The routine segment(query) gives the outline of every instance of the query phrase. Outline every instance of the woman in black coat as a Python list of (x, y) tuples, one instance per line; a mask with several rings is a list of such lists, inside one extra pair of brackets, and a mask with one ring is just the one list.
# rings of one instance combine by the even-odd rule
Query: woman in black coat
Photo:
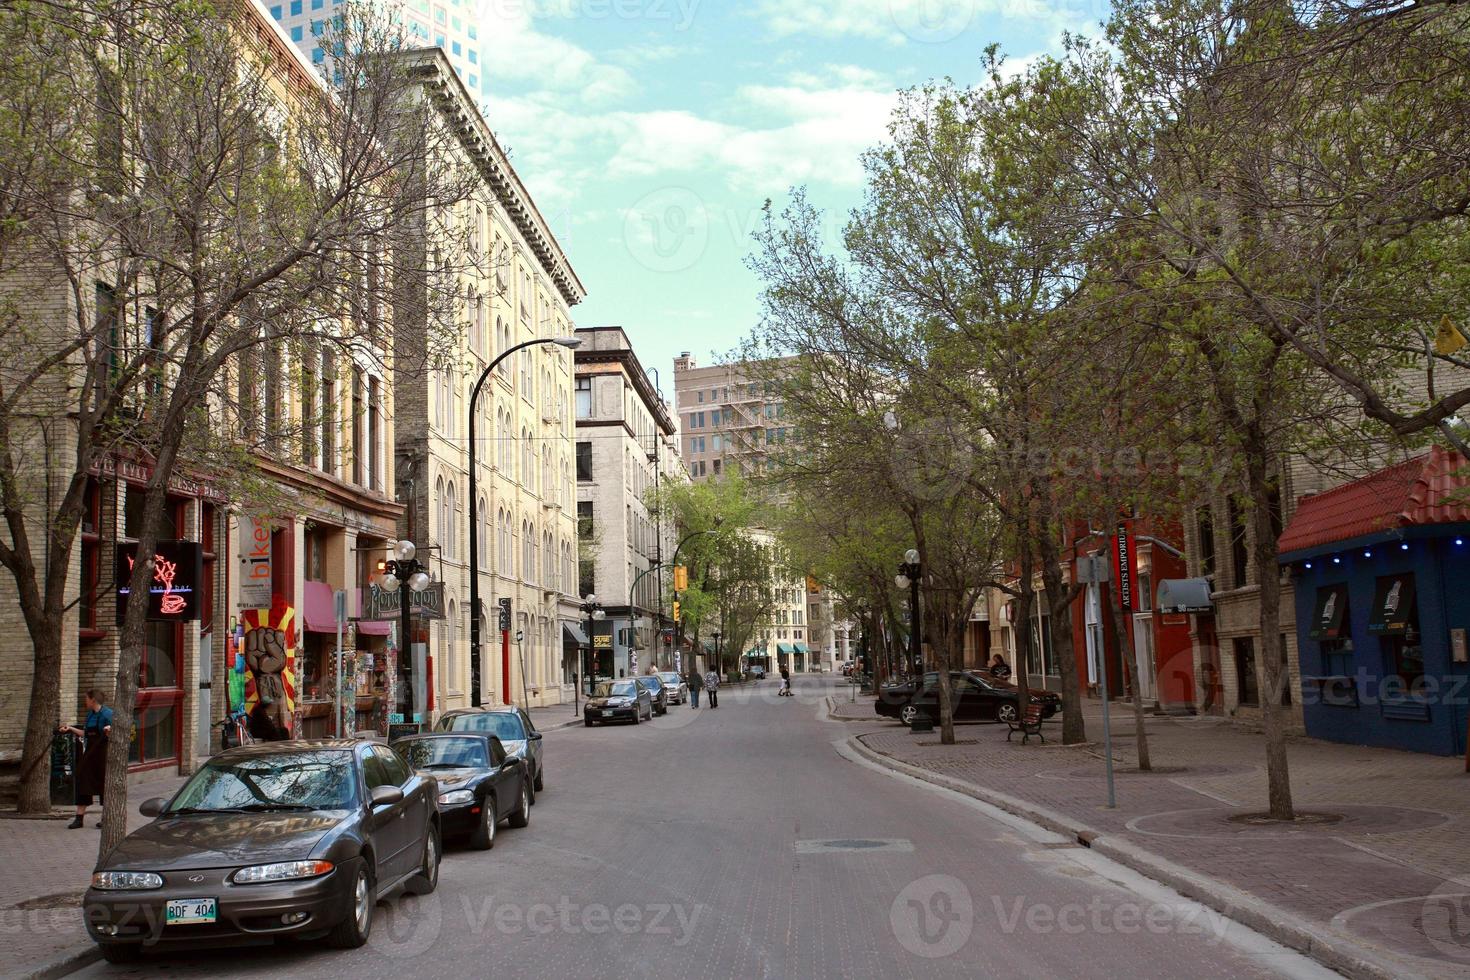
[(61, 725), (59, 731), (69, 733), (82, 740), (82, 751), (75, 766), (76, 816), (67, 829), (82, 828), (86, 810), (94, 799), (101, 805), (105, 778), (107, 743), (112, 729), (113, 711), (104, 705), (104, 694), (95, 688), (86, 693), (85, 700), (88, 713), (81, 727)]

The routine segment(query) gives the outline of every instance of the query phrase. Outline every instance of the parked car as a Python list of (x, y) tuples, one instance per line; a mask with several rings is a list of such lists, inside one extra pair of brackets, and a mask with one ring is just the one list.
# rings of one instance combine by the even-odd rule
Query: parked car
[[(969, 671), (952, 671), (950, 675), (955, 721), (1010, 721), (1018, 716), (1019, 692), (1017, 687), (980, 673)], [(932, 671), (923, 675), (923, 683), (917, 686), (911, 681), (885, 685), (875, 703), (875, 710), (880, 715), (896, 718), (908, 726), (922, 713), (938, 723), (938, 673)], [(1034, 690), (1030, 692), (1030, 701), (1040, 707), (1043, 718), (1051, 718), (1060, 708), (1060, 699), (1054, 692)]]
[(429, 773), (438, 780), (438, 806), (443, 839), (466, 839), (477, 849), (493, 848), (498, 824), (505, 819), (513, 829), (529, 825), (531, 796), (526, 760), (509, 755), (498, 736), (474, 732), (439, 732), (406, 737), (392, 743), (392, 747), (414, 771)]
[(510, 756), (526, 760), (532, 777), (531, 804), (536, 804), (536, 795), (545, 788), (545, 763), (542, 734), (536, 728), (528, 713), (518, 706), (495, 706), (452, 710), (444, 713), (434, 725), (435, 732), (460, 731), (492, 734), (499, 738)]
[(666, 715), (668, 708), (668, 690), (656, 674), (636, 677), (638, 684), (648, 690), (652, 704), (654, 715)]
[(152, 798), (141, 803), (140, 812), (155, 819), (128, 836), (97, 866), (82, 901), (86, 927), (108, 962), (134, 961), (145, 944), (162, 948), (268, 937), (321, 938), (340, 948), (362, 947), (371, 933), (376, 900), (401, 889), (424, 895), (437, 886), (440, 857), (439, 789), (434, 777), (415, 772), (385, 744), (356, 740), (255, 743), (211, 757), (170, 799)]
[(663, 683), (668, 692), (668, 704), (683, 704), (688, 702), (689, 692), (687, 684), (676, 671), (661, 672), (657, 675)]
[(589, 726), (613, 721), (626, 720), (636, 724), (646, 716), (650, 721), (653, 716), (653, 702), (648, 689), (631, 678), (599, 681), (584, 708), (584, 725)]

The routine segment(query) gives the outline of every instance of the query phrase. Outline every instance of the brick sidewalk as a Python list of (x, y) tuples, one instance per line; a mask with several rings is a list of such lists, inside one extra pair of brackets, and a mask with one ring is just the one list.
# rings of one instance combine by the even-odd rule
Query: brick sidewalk
[[(1433, 976), (1470, 976), (1470, 899), (1425, 901), (1433, 893), (1470, 893), (1470, 779), (1461, 760), (1293, 738), (1288, 748), (1297, 810), (1326, 814), (1328, 822), (1306, 827), (1250, 824), (1229, 818), (1265, 810), (1267, 791), (1262, 736), (1219, 719), (1151, 716), (1146, 725), (1155, 774), (1137, 773), (1131, 709), (1121, 705), (1112, 713), (1118, 808), (1107, 810), (1102, 746), (1061, 747), (1059, 721), (1046, 724), (1047, 744), (1006, 742), (1004, 725), (961, 725), (956, 732), (961, 745), (939, 746), (937, 733), (915, 734), (875, 716), (870, 697), (856, 705), (837, 703), (833, 716), (845, 719), (866, 715), (872, 723), (858, 739), (881, 755), (1023, 801), (1261, 899), (1329, 931), (1333, 938), (1366, 947), (1411, 971)], [(1101, 740), (1101, 705), (1090, 701), (1085, 709), (1088, 737)]]
[[(25, 976), (72, 951), (88, 949), (92, 944), (83, 927), (80, 902), (97, 859), (99, 807), (93, 806), (82, 829), (66, 830), (70, 815), (55, 819), (0, 819), (0, 863), (6, 871), (4, 897), (0, 899), (0, 932), (6, 947), (4, 977)], [(146, 775), (130, 782), (128, 801), (128, 825), (130, 832), (148, 821), (137, 812), (138, 804), (150, 797), (171, 795), (186, 778), (170, 772)]]

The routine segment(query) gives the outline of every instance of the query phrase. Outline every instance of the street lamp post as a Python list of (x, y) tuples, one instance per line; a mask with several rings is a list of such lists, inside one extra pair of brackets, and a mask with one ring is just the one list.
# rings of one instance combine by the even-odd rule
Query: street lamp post
[[(492, 360), (482, 372), (472, 389), (468, 407), (469, 513), (469, 544), (471, 569), (469, 602), (471, 614), (470, 636), (471, 704), (477, 707), (482, 705), (481, 676), (481, 629), (482, 613), (479, 594), (477, 467), (476, 407), (478, 398), (485, 382), (493, 370), (513, 353), (533, 345), (554, 344), (571, 349), (579, 347), (582, 341), (575, 337), (558, 337), (531, 340), (511, 347)], [(502, 681), (504, 691), (509, 691), (508, 666)]]
[[(605, 618), (605, 612), (602, 605), (598, 602), (595, 594), (588, 594), (583, 600), (579, 607), (587, 621), (587, 629), (586, 633), (590, 651), (596, 649), (591, 646), (594, 642), (593, 623)], [(579, 663), (577, 672), (574, 677), (574, 717), (580, 714), (579, 699), (582, 677), (583, 665)]]
[(895, 580), (899, 588), (908, 588), (910, 592), (909, 605), (910, 621), (909, 658), (914, 677), (919, 678), (922, 673), (922, 654), (920, 630), (919, 584), (922, 573), (919, 553), (914, 549), (909, 549), (898, 566), (898, 574)]
[(401, 631), (400, 655), (408, 658), (410, 680), (405, 694), (406, 720), (414, 721), (415, 703), (413, 685), (417, 672), (412, 662), (411, 617), (411, 603), (413, 593), (426, 591), (431, 583), (426, 567), (416, 559), (417, 548), (412, 541), (405, 539), (397, 541), (394, 547), (394, 558), (385, 562), (379, 584), (383, 591), (391, 593), (403, 589), (400, 595)]

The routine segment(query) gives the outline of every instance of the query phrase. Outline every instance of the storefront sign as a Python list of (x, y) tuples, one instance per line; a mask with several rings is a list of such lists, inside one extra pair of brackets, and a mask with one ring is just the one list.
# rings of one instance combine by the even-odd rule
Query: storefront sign
[[(156, 543), (146, 619), (157, 621), (192, 621), (199, 619), (198, 592), (203, 579), (202, 549), (197, 542), (167, 540)], [(125, 615), (137, 545), (119, 544), (116, 553), (117, 621), (120, 626)]]
[(253, 517), (245, 517), (240, 520), (239, 554), (242, 567), (239, 588), (239, 601), (241, 609), (267, 609), (271, 606), (273, 574), (272, 559), (272, 527), (268, 521)]
[(1415, 580), (1411, 572), (1402, 575), (1378, 578), (1375, 593), (1375, 597), (1368, 625), (1369, 633), (1394, 635), (1406, 632), (1410, 623), (1416, 620), (1415, 591)]
[(612, 636), (609, 634), (595, 634), (592, 638), (592, 647), (595, 649), (611, 649), (612, 645)]
[[(401, 596), (408, 591), (405, 585), (392, 592), (386, 592), (375, 584), (370, 587), (368, 606), (362, 618), (368, 620), (398, 620), (401, 616)], [(432, 582), (427, 590), (411, 593), (410, 614), (423, 619), (440, 620), (445, 618), (446, 600), (444, 582)]]
[(1133, 554), (1131, 530), (1127, 521), (1118, 523), (1114, 539), (1116, 564), (1118, 579), (1117, 591), (1121, 610), (1132, 611), (1135, 607), (1135, 600), (1133, 584)]
[(1340, 636), (1346, 610), (1348, 597), (1346, 587), (1341, 585), (1319, 589), (1310, 630), (1308, 636), (1314, 639), (1335, 639)]

